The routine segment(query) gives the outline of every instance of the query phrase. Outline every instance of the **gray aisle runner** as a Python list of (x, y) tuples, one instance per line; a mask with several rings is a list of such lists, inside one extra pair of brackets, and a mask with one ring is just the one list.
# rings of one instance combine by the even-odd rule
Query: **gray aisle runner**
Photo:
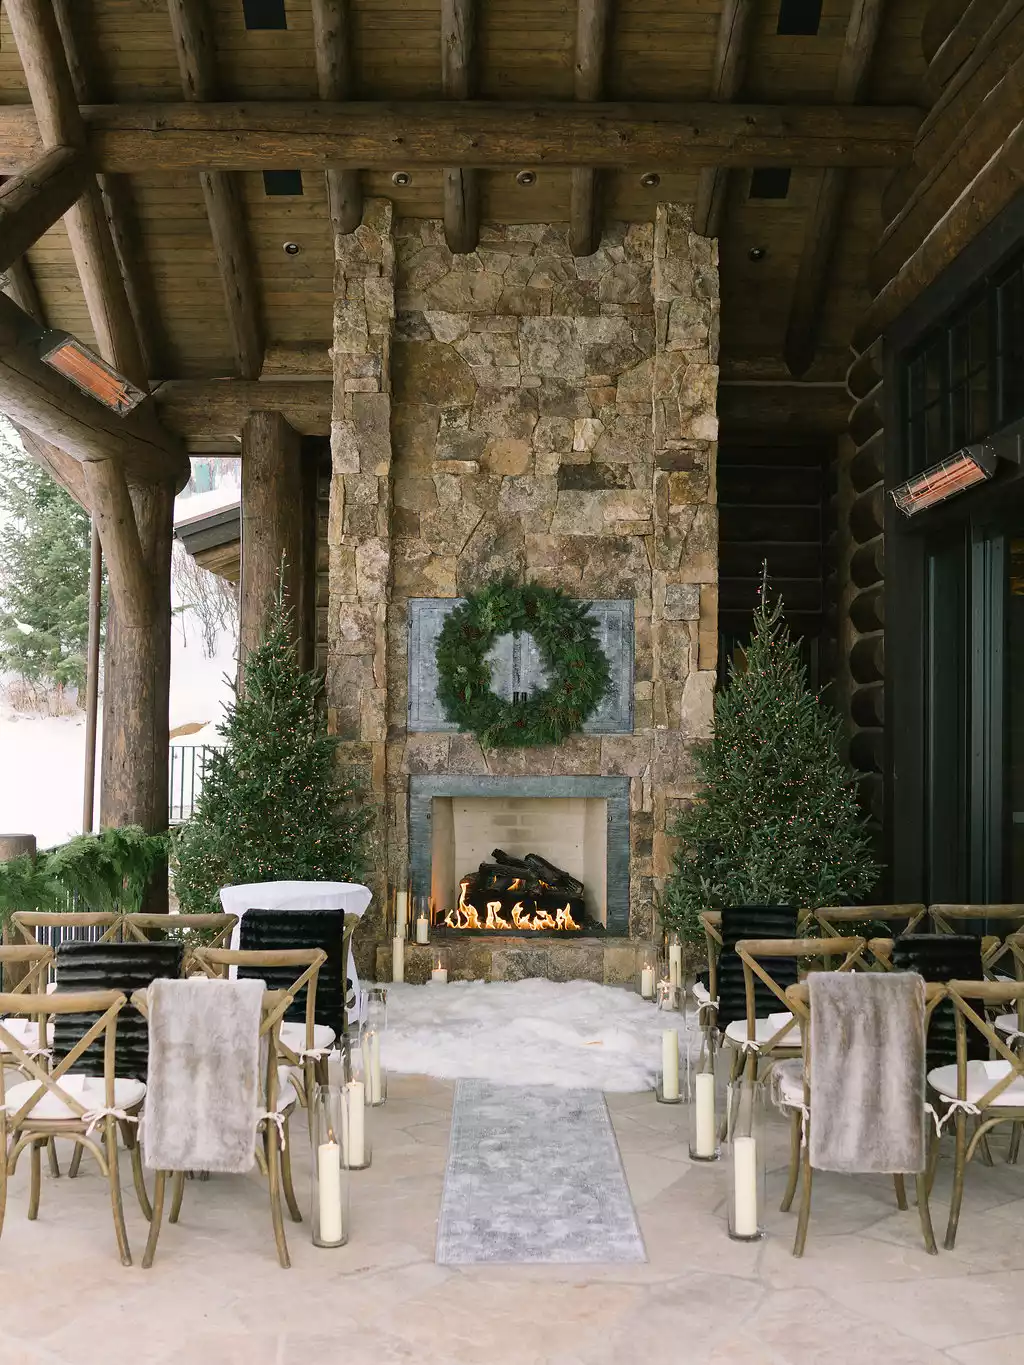
[(589, 1090), (563, 1090), (551, 1087), (504, 1087), (475, 1079), (457, 1083), (447, 1166), (437, 1238), (436, 1261), (442, 1264), (503, 1263), (599, 1263), (644, 1262), (646, 1255), (603, 1094)]

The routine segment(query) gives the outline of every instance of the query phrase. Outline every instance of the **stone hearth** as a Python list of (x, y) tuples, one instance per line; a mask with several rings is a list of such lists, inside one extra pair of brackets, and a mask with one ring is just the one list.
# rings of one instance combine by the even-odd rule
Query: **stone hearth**
[[(633, 976), (634, 941), (652, 934), (654, 893), (671, 868), (669, 829), (676, 809), (693, 795), (691, 744), (710, 733), (717, 650), (717, 521), (715, 491), (718, 289), (716, 244), (693, 233), (688, 206), (659, 205), (655, 222), (610, 229), (593, 257), (573, 259), (561, 224), (490, 225), (471, 256), (451, 255), (440, 222), (393, 220), (389, 202), (373, 201), (358, 232), (336, 239), (335, 384), (329, 536), (328, 701), (342, 761), (357, 772), (377, 802), (375, 892), (412, 874), (419, 890), (431, 883), (415, 844), (422, 783), (616, 779), (627, 811), (620, 892), (607, 891), (610, 941), (464, 943), (452, 972), (508, 979), (547, 961), (543, 974), (619, 980)], [(484, 752), (473, 736), (456, 731), (433, 705), (422, 631), (436, 629), (446, 606), (501, 573), (554, 586), (589, 602), (613, 665), (616, 693), (581, 733), (557, 747)], [(356, 950), (371, 971), (382, 923), (370, 913), (361, 928)], [(415, 978), (419, 955), (411, 944), (406, 969)], [(530, 651), (516, 643), (515, 670)]]

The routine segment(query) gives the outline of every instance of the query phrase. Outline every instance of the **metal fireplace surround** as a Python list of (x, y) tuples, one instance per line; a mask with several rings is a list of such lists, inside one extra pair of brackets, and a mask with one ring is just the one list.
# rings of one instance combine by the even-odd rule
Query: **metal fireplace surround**
[(630, 841), (629, 832), (629, 777), (579, 776), (552, 777), (458, 776), (413, 775), (410, 779), (409, 806), (410, 874), (414, 895), (429, 896), (431, 887), (432, 827), (432, 802), (434, 798), (466, 797), (487, 798), (594, 798), (606, 800), (607, 813), (607, 858), (606, 931), (609, 935), (629, 936)]

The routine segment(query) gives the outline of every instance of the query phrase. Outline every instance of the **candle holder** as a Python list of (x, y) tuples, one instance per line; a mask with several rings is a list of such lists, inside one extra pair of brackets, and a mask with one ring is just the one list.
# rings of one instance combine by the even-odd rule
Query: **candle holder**
[(658, 981), (656, 989), (656, 999), (659, 1010), (671, 1012), (676, 1012), (679, 1008), (679, 987), (672, 984), (668, 978), (663, 978)]
[(684, 1095), (680, 1064), (679, 1034), (677, 1029), (667, 1029), (662, 1031), (662, 1067), (656, 1078), (655, 1089), (656, 1100), (660, 1103), (677, 1105), (683, 1102)]
[(317, 1085), (314, 1090), (310, 1128), (312, 1143), (310, 1224), (313, 1244), (318, 1247), (330, 1248), (344, 1246), (349, 1240), (350, 1219), (348, 1171), (343, 1159), (344, 1143), (345, 1102), (343, 1089), (333, 1085)]
[(679, 988), (683, 987), (683, 959), (682, 940), (678, 932), (672, 930), (667, 937), (668, 979), (674, 987)]
[(659, 977), (657, 952), (653, 944), (644, 947), (638, 955), (638, 966), (637, 989), (639, 995), (644, 999), (654, 1001), (656, 993), (656, 984)]
[(362, 1083), (365, 1106), (373, 1108), (383, 1106), (387, 1097), (387, 1073), (381, 1061), (381, 1044), (382, 1032), (367, 1022), (360, 1026), (357, 1038), (349, 1042), (348, 1057), (349, 1063), (347, 1080)]
[(710, 1031), (702, 1039), (700, 1053), (694, 1068), (689, 1110), (689, 1155), (691, 1160), (707, 1162), (716, 1161), (720, 1158), (720, 1117), (723, 1111), (719, 1074), (720, 1068), (716, 1067), (717, 1055), (717, 1042), (715, 1033)]
[(429, 944), (431, 933), (431, 905), (429, 897), (423, 896), (417, 896), (414, 901), (414, 910), (413, 914), (415, 942), (420, 945)]
[(728, 1234), (733, 1240), (750, 1242), (760, 1240), (764, 1235), (766, 1168), (762, 1087), (757, 1083), (756, 1070), (748, 1067), (742, 1079), (733, 1085), (728, 1146)]
[(445, 947), (435, 946), (432, 952), (431, 984), (440, 985), (447, 984), (449, 977), (449, 967), (450, 957), (449, 950)]
[(342, 1089), (341, 1100), (342, 1165), (347, 1171), (367, 1169), (372, 1164), (372, 1146), (366, 1112), (365, 1086), (363, 1080), (353, 1079), (347, 1081)]
[(368, 1026), (374, 1028), (382, 1035), (387, 1029), (387, 988), (383, 986), (372, 986), (365, 991), (365, 1005), (364, 1016)]

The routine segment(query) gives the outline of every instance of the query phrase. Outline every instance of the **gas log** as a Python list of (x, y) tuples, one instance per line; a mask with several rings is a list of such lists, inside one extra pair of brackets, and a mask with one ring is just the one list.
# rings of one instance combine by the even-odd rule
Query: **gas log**
[(577, 878), (533, 852), (519, 858), (495, 848), (489, 862), (482, 862), (476, 871), (461, 878), (459, 904), (445, 914), (444, 923), (450, 929), (469, 931), (541, 932), (600, 932), (603, 927), (587, 915), (583, 898), (584, 886)]

